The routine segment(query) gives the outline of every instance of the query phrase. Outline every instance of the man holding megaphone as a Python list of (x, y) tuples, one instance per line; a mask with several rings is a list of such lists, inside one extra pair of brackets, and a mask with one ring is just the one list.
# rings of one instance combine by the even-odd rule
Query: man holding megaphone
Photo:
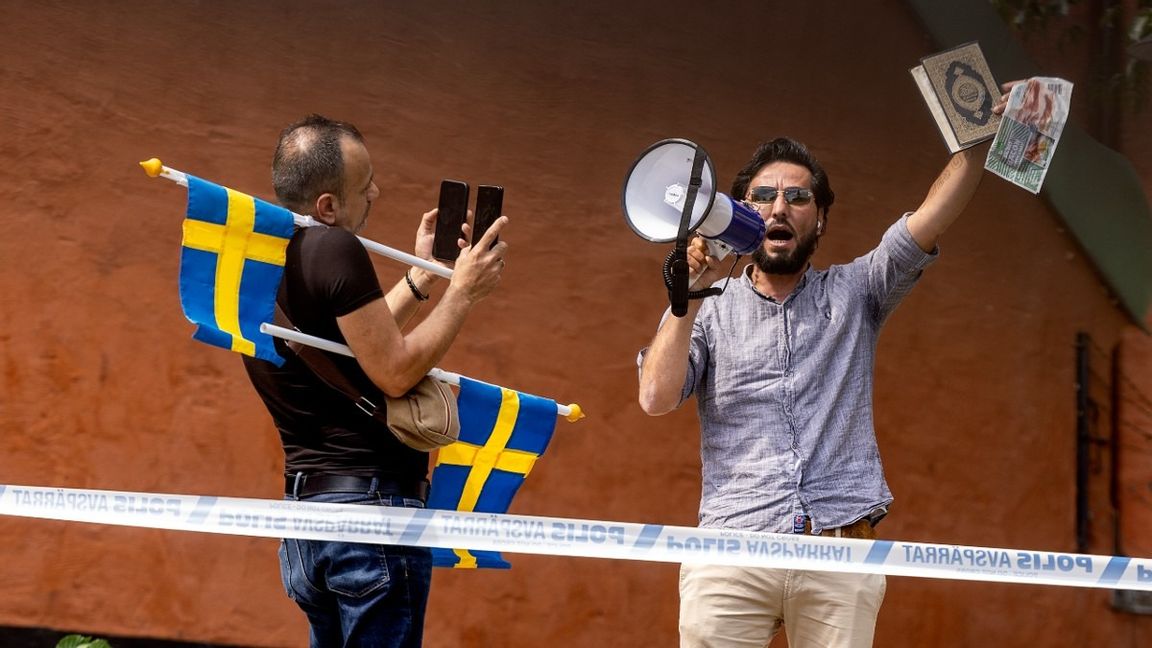
[[(648, 415), (663, 415), (696, 394), (702, 437), (702, 495), (699, 513), (700, 527), (874, 539), (874, 526), (886, 515), (893, 498), (884, 479), (872, 422), (872, 387), (876, 343), (881, 326), (937, 255), (937, 239), (965, 208), (981, 180), (986, 145), (955, 153), (918, 208), (893, 223), (875, 249), (847, 264), (816, 270), (809, 261), (829, 228), (828, 213), (835, 197), (824, 169), (804, 145), (785, 137), (762, 144), (732, 184), (732, 198), (754, 208), (766, 225), (764, 237), (748, 264), (720, 295), (689, 301), (685, 317), (665, 316), (650, 346), (641, 352), (639, 402)], [(783, 624), (791, 646), (870, 646), (886, 584), (883, 575), (684, 564), (680, 580), (680, 646), (767, 646)], [(687, 247), (687, 259), (698, 287), (722, 281), (728, 275), (700, 236)], [(992, 110), (1001, 114), (1007, 98), (1003, 96)]]

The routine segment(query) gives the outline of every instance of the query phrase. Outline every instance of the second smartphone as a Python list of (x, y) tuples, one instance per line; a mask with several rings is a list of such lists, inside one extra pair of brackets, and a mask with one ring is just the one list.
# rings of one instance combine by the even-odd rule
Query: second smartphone
[[(499, 218), (502, 212), (503, 187), (490, 185), (479, 185), (477, 193), (477, 199), (471, 241), (473, 245), (479, 242), (485, 233), (495, 220)], [(492, 246), (497, 242), (498, 236), (492, 240)]]

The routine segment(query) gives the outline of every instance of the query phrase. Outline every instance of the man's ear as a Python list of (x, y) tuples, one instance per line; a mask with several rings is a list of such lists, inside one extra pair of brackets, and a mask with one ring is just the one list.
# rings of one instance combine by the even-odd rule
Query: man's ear
[(336, 225), (336, 217), (339, 206), (338, 198), (333, 193), (323, 193), (316, 199), (316, 219), (321, 222), (327, 225), (332, 226)]

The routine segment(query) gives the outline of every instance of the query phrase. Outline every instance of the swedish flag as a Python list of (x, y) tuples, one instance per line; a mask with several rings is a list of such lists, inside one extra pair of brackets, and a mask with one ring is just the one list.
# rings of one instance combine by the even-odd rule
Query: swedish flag
[[(556, 403), (552, 400), (461, 377), (458, 407), (461, 425), (459, 441), (440, 449), (431, 482), (428, 508), (490, 513), (506, 513), (513, 497), (551, 440), (557, 417)], [(510, 568), (499, 552), (433, 548), (434, 566), (461, 568)]]
[(180, 297), (185, 316), (198, 327), (193, 338), (203, 342), (280, 364), (284, 362), (275, 351), (272, 337), (259, 331), (260, 323), (272, 321), (275, 300), (285, 261), (285, 250), (294, 230), (293, 215), (287, 210), (244, 194), (188, 175), (188, 214), (184, 222), (180, 277)]

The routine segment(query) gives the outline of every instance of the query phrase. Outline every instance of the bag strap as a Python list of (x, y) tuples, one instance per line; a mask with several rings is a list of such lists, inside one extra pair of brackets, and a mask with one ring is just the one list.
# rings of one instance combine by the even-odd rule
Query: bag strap
[[(294, 341), (284, 340), (287, 347), (300, 358), (319, 379), (329, 387), (342, 394), (366, 414), (383, 423), (387, 424), (386, 412), (368, 398), (358, 386), (345, 375), (332, 359), (322, 350)], [(274, 313), (274, 323), (279, 326), (299, 331), (291, 322), (278, 303), (276, 303)]]

